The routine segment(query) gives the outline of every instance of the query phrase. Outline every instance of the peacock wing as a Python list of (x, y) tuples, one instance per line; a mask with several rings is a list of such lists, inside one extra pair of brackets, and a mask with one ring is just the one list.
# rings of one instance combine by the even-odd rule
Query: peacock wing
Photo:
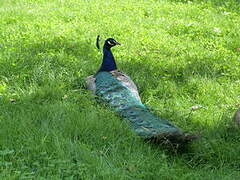
[(139, 95), (137, 87), (134, 82), (133, 82), (129, 76), (117, 70), (112, 71), (110, 73), (118, 80), (126, 87), (127, 87), (135, 98), (141, 102), (141, 99)]

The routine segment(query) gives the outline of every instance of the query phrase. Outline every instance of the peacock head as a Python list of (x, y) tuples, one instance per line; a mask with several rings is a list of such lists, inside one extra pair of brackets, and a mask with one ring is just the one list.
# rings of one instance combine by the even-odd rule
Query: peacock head
[(104, 45), (105, 47), (110, 49), (111, 48), (117, 45), (122, 45), (114, 39), (112, 38), (108, 38), (107, 40), (106, 38)]

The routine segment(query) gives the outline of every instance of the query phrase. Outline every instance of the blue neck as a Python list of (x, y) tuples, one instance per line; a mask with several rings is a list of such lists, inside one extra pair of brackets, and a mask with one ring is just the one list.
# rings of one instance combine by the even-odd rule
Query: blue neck
[(117, 68), (115, 60), (113, 55), (109, 47), (105, 45), (104, 44), (103, 51), (103, 59), (102, 64), (98, 72), (101, 71), (109, 71), (116, 70)]

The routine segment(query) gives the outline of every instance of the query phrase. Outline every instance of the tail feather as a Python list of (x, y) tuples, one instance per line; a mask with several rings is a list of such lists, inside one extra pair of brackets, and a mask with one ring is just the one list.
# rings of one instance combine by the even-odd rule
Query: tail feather
[(130, 90), (114, 77), (111, 73), (105, 72), (99, 72), (96, 76), (96, 94), (100, 99), (111, 107), (119, 114), (125, 119), (129, 121), (131, 126), (136, 133), (140, 136), (147, 139), (155, 138), (156, 139), (163, 139), (169, 137), (173, 138), (174, 137), (183, 137), (184, 135), (181, 129), (174, 125), (168, 121), (161, 118), (153, 113), (144, 105), (132, 94)]

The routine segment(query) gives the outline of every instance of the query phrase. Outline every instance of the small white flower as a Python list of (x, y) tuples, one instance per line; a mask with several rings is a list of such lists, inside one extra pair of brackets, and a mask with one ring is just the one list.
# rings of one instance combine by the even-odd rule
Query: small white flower
[(191, 22), (189, 23), (187, 23), (186, 26), (191, 26), (195, 24), (196, 23)]
[(216, 33), (221, 33), (221, 32), (220, 28), (214, 27), (213, 31)]
[(200, 105), (195, 105), (191, 107), (191, 110), (194, 111), (199, 109), (203, 107)]
[(231, 13), (229, 12), (225, 11), (224, 10), (223, 15), (229, 15)]

